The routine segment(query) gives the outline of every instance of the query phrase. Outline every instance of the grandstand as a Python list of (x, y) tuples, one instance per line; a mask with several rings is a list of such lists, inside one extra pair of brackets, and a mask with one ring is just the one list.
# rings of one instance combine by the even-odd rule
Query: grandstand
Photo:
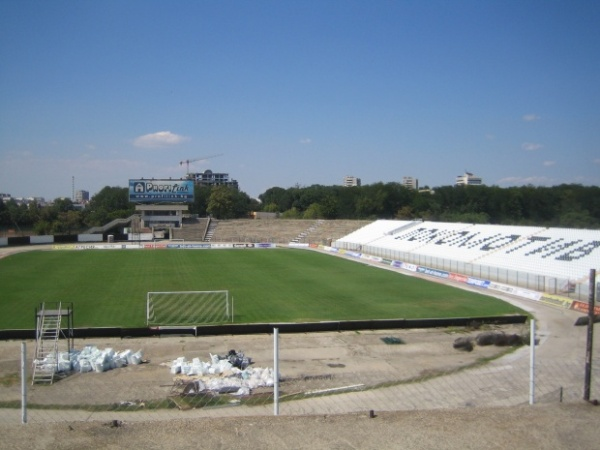
[(567, 294), (587, 298), (590, 269), (600, 269), (600, 231), (573, 229), (432, 222), (412, 222), (388, 220), (378, 220), (332, 243), (336, 248), (404, 262), (508, 284), (553, 294)]
[(365, 220), (314, 220), (292, 219), (242, 219), (228, 220), (204, 219), (187, 219), (181, 229), (174, 229), (173, 238), (191, 241), (252, 243), (263, 242), (286, 244), (291, 242), (329, 245), (332, 241), (373, 222)]

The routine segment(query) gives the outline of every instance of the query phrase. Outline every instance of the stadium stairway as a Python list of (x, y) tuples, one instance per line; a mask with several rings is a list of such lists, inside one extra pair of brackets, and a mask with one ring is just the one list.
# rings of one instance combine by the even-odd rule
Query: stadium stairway
[(293, 239), (289, 242), (296, 243), (304, 243), (308, 242), (307, 237), (317, 229), (324, 221), (322, 220), (318, 220), (315, 222), (309, 227), (305, 230), (300, 233)]
[(118, 226), (123, 225), (127, 225), (131, 223), (134, 219), (142, 217), (138, 214), (134, 214), (127, 218), (118, 218), (102, 226), (93, 227), (88, 230), (87, 233), (92, 234), (100, 233), (104, 233)]
[(172, 228), (172, 239), (183, 239), (186, 241), (204, 241), (207, 233), (209, 219), (205, 218), (198, 219), (185, 219), (181, 228)]

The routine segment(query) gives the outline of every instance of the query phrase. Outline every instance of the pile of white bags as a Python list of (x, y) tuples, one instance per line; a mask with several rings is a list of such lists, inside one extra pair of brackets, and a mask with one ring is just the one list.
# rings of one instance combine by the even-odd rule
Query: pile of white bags
[(184, 375), (198, 381), (198, 391), (207, 390), (220, 393), (234, 393), (238, 395), (246, 395), (250, 393), (250, 390), (260, 387), (273, 387), (275, 376), (272, 368), (261, 368), (248, 366), (243, 370), (235, 366), (227, 359), (223, 359), (216, 355), (210, 354), (210, 360), (206, 362), (202, 361), (198, 358), (194, 358), (190, 361), (184, 357), (180, 357), (174, 360), (170, 365), (171, 374), (176, 375)]
[(143, 360), (143, 353), (141, 349), (135, 353), (128, 349), (117, 353), (113, 348), (98, 349), (96, 346), (88, 345), (81, 350), (72, 350), (69, 352), (58, 352), (58, 364), (53, 354), (49, 355), (41, 361), (35, 360), (36, 365), (46, 371), (67, 372), (73, 371), (81, 373), (90, 372), (104, 372), (108, 370), (119, 368), (128, 365), (133, 365), (140, 364)]

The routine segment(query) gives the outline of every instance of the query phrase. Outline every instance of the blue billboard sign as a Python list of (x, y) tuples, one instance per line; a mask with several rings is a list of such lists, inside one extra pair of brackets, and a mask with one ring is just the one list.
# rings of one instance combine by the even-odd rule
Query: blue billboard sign
[(173, 203), (194, 202), (194, 184), (192, 180), (172, 180), (154, 179), (150, 180), (141, 179), (137, 180), (129, 180), (129, 201), (135, 203)]

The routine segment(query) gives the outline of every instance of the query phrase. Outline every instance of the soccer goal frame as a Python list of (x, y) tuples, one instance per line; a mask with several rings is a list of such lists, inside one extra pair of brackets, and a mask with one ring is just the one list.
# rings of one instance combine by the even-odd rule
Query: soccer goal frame
[(206, 324), (233, 323), (234, 318), (233, 311), (233, 298), (229, 294), (229, 290), (217, 290), (213, 291), (182, 291), (148, 292), (146, 300), (146, 320), (147, 326), (192, 326)]

